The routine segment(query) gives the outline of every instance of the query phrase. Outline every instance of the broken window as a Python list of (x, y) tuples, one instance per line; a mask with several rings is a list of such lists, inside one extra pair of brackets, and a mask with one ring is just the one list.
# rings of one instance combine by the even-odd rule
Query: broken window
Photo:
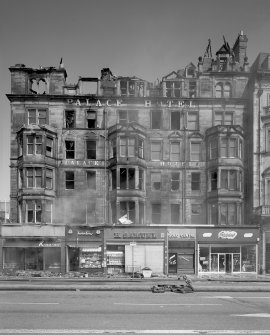
[(87, 185), (88, 189), (93, 190), (97, 189), (96, 188), (96, 171), (87, 171)]
[(201, 174), (196, 172), (192, 172), (194, 173), (191, 173), (191, 190), (194, 191), (200, 191), (201, 178)]
[(154, 129), (161, 129), (162, 121), (162, 112), (160, 111), (152, 111), (151, 114), (151, 128)]
[(75, 128), (75, 111), (71, 110), (66, 110), (65, 113), (66, 128)]
[(23, 140), (22, 136), (18, 136), (18, 147), (19, 151), (18, 154), (20, 157), (23, 153)]
[(47, 87), (45, 79), (41, 78), (37, 78), (39, 79), (31, 79), (30, 82), (30, 92), (34, 94), (46, 94), (47, 90)]
[(161, 190), (161, 173), (159, 172), (151, 172), (151, 180), (152, 190)]
[(86, 143), (86, 153), (87, 159), (96, 159), (96, 141), (92, 140), (87, 140)]
[(123, 224), (130, 224), (135, 223), (135, 202), (133, 201), (122, 201), (120, 202), (120, 206), (119, 221)]
[(173, 98), (180, 98), (181, 94), (181, 82), (179, 81), (170, 81), (166, 82), (166, 97)]
[(152, 204), (152, 223), (156, 224), (160, 224), (161, 222), (161, 204), (159, 204), (155, 203), (157, 204)]
[(73, 141), (65, 141), (66, 151), (66, 159), (74, 159), (75, 157), (75, 142)]
[(191, 98), (195, 98), (196, 96), (196, 81), (189, 81), (189, 97)]
[(217, 171), (214, 171), (210, 173), (211, 189), (211, 191), (216, 190), (217, 190), (218, 175)]
[(180, 189), (180, 173), (178, 172), (172, 172), (171, 175), (171, 191), (179, 191)]
[(180, 205), (178, 204), (172, 204), (170, 205), (171, 213), (171, 224), (179, 224), (180, 222)]
[(127, 96), (127, 81), (120, 81), (120, 86), (121, 96)]
[(49, 137), (46, 137), (46, 156), (51, 157), (53, 157), (53, 139)]
[(40, 135), (27, 135), (27, 154), (42, 154), (42, 136)]
[(26, 168), (26, 174), (27, 188), (41, 188), (42, 186), (42, 169), (40, 168)]
[(74, 171), (66, 171), (65, 174), (65, 188), (68, 189), (74, 189), (75, 187)]
[(33, 223), (41, 223), (42, 215), (42, 211), (41, 200), (26, 200), (26, 222)]
[(89, 110), (88, 112), (87, 110), (87, 127), (90, 129), (95, 129), (97, 127), (96, 112), (94, 111)]
[(180, 161), (180, 142), (176, 141), (170, 143), (170, 160), (173, 161)]
[(53, 170), (51, 169), (46, 168), (45, 174), (46, 172), (45, 180), (47, 190), (48, 189), (53, 189)]

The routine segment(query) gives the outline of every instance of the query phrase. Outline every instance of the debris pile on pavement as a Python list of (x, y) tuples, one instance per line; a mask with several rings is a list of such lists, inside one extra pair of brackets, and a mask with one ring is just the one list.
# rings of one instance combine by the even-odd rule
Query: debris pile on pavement
[(166, 291), (168, 292), (181, 293), (185, 294), (186, 293), (193, 293), (194, 291), (194, 289), (186, 285), (169, 285), (163, 284), (161, 285), (154, 285), (151, 289), (152, 293), (165, 293)]

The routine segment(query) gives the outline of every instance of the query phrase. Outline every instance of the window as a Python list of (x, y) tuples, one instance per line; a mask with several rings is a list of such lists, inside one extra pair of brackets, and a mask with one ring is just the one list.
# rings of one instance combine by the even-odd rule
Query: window
[(191, 142), (190, 145), (190, 160), (193, 161), (200, 161), (201, 159), (201, 143), (199, 142)]
[(75, 111), (71, 110), (67, 110), (66, 112), (65, 110), (65, 124), (66, 128), (75, 128)]
[(117, 143), (116, 139), (112, 139), (111, 142), (111, 157), (116, 158), (117, 156)]
[(118, 111), (119, 123), (125, 125), (128, 123), (133, 122), (138, 122), (138, 111), (136, 110), (120, 110)]
[(180, 161), (180, 142), (171, 142), (170, 145), (170, 160), (173, 161)]
[(123, 224), (128, 224), (135, 223), (135, 202), (133, 201), (121, 201), (120, 204), (120, 216), (119, 221)]
[(151, 114), (151, 128), (154, 129), (161, 129), (162, 121), (162, 112), (160, 111), (152, 111)]
[(47, 89), (46, 87), (46, 83), (45, 79), (41, 78), (37, 78), (37, 79), (34, 78), (30, 80), (30, 92), (34, 94), (46, 94)]
[(210, 214), (210, 224), (215, 225), (217, 225), (218, 221), (218, 206), (215, 202), (215, 204), (210, 204), (209, 208)]
[(191, 190), (194, 191), (200, 191), (201, 179), (201, 174), (197, 172), (193, 172), (192, 174), (191, 172)]
[(162, 159), (161, 144), (161, 142), (160, 142), (154, 141), (156, 142), (151, 142), (151, 160), (158, 161)]
[(143, 159), (144, 157), (144, 143), (143, 139), (139, 138), (138, 139), (138, 157)]
[(47, 110), (45, 109), (28, 109), (28, 124), (32, 124), (43, 125), (47, 123)]
[(27, 188), (41, 188), (42, 186), (42, 169), (40, 168), (26, 168), (26, 172)]
[(214, 171), (210, 173), (211, 187), (211, 191), (216, 190), (217, 188), (218, 175), (217, 171)]
[(218, 142), (217, 138), (211, 138), (210, 143), (209, 141), (210, 151), (209, 149), (210, 155), (210, 159), (216, 159), (218, 156)]
[(227, 138), (221, 138), (220, 141), (220, 156), (223, 157), (227, 157)]
[(222, 97), (226, 98), (230, 98), (232, 95), (232, 88), (230, 83), (224, 83), (226, 84), (221, 83), (217, 83), (216, 86), (216, 98), (222, 98)]
[(87, 140), (86, 143), (86, 153), (87, 159), (96, 159), (96, 141), (92, 140)]
[(135, 138), (120, 137), (120, 156), (123, 157), (135, 157)]
[(235, 170), (221, 170), (221, 188), (223, 189), (232, 190), (236, 190), (237, 188), (237, 171)]
[(222, 203), (220, 206), (220, 224), (223, 225), (235, 225), (236, 223), (236, 208), (237, 210), (236, 204), (232, 203)]
[(120, 81), (120, 86), (121, 96), (127, 96), (127, 81)]
[(171, 224), (179, 224), (180, 222), (180, 205), (178, 204), (172, 204), (170, 205), (171, 215)]
[(178, 172), (171, 172), (171, 191), (179, 191), (180, 189), (180, 173)]
[(189, 81), (189, 97), (191, 98), (195, 98), (196, 96), (196, 81)]
[(120, 189), (135, 189), (135, 169), (133, 168), (120, 168)]
[(160, 224), (161, 222), (161, 204), (152, 204), (152, 223), (156, 224)]
[(53, 139), (49, 137), (46, 137), (46, 156), (51, 157), (53, 157)]
[(111, 174), (112, 178), (112, 189), (116, 189), (117, 185), (117, 172), (116, 170), (112, 170)]
[(73, 141), (68, 141), (70, 140), (66, 141), (65, 140), (66, 152), (66, 159), (74, 159), (75, 157), (75, 142)]
[(27, 135), (27, 154), (42, 154), (42, 136), (38, 135)]
[(266, 192), (266, 205), (270, 205), (270, 180), (268, 179), (267, 178), (266, 189), (267, 187)]
[(177, 98), (181, 97), (181, 82), (179, 81), (170, 81), (166, 82), (166, 97), (173, 98)]
[(218, 83), (220, 84), (216, 84), (216, 98), (221, 98), (222, 96), (222, 84)]
[(96, 171), (87, 171), (87, 185), (88, 189), (92, 190), (96, 190)]
[[(240, 147), (240, 140), (238, 141), (237, 138), (227, 137), (222, 137), (220, 141), (220, 156), (223, 157), (227, 157), (234, 158), (238, 157), (238, 143)], [(239, 152), (240, 157), (238, 158), (241, 158), (241, 153)]]
[(144, 224), (144, 204), (143, 202), (139, 202), (139, 224)]
[(228, 112), (216, 111), (214, 114), (214, 125), (233, 125), (233, 112)]
[(199, 116), (197, 112), (188, 112), (187, 117), (187, 129), (190, 130), (198, 130), (199, 128), (199, 120), (198, 116)]
[(227, 82), (224, 86), (224, 89), (223, 94), (224, 98), (230, 98), (231, 96), (231, 85), (228, 83)]
[(151, 189), (154, 190), (161, 190), (161, 173), (159, 172), (151, 172), (151, 186), (152, 184)]
[(18, 136), (18, 147), (19, 151), (18, 149), (18, 154), (20, 157), (23, 153), (23, 140), (22, 136)]
[(53, 202), (49, 200), (46, 200), (45, 203), (45, 211), (44, 215), (45, 213), (44, 219), (45, 223), (52, 223), (52, 210)]
[(171, 122), (171, 126), (170, 124), (171, 130), (180, 130), (180, 112), (178, 111), (172, 111), (170, 114), (171, 118), (170, 120)]
[(97, 127), (96, 120), (97, 122), (96, 117), (96, 112), (94, 111), (89, 110), (88, 112), (87, 110), (87, 127), (90, 129), (94, 129)]
[(202, 218), (202, 208), (201, 204), (191, 204), (191, 224), (201, 224)]
[(41, 223), (42, 215), (42, 210), (41, 201), (39, 200), (26, 200), (26, 222), (33, 223)]
[(144, 188), (144, 171), (141, 169), (139, 169), (139, 181), (138, 186), (139, 190), (143, 190)]
[(53, 171), (52, 169), (48, 169), (47, 167), (45, 174), (46, 172), (46, 188), (49, 189), (53, 189)]
[(230, 138), (229, 141), (229, 155), (227, 156), (232, 157), (237, 157), (237, 142), (235, 138)]
[(74, 189), (75, 187), (74, 171), (66, 171), (65, 174), (65, 183), (66, 189)]

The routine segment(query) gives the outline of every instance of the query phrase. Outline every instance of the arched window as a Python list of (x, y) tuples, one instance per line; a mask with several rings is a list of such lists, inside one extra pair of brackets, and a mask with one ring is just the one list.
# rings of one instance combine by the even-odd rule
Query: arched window
[(231, 85), (228, 83), (227, 82), (224, 86), (224, 89), (223, 94), (224, 98), (230, 98), (231, 96)]
[(221, 83), (218, 83), (216, 86), (216, 98), (221, 98), (222, 96), (222, 88), (223, 88)]

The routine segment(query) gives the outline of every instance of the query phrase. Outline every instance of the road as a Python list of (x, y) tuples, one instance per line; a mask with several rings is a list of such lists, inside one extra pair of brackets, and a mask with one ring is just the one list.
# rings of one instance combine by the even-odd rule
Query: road
[(97, 292), (93, 291), (87, 292), (79, 291), (47, 291), (0, 291), (0, 334), (143, 334), (261, 334), (270, 334), (270, 293), (236, 292), (229, 293), (207, 292), (196, 292), (192, 294), (183, 294), (168, 292), (156, 294), (150, 292)]

